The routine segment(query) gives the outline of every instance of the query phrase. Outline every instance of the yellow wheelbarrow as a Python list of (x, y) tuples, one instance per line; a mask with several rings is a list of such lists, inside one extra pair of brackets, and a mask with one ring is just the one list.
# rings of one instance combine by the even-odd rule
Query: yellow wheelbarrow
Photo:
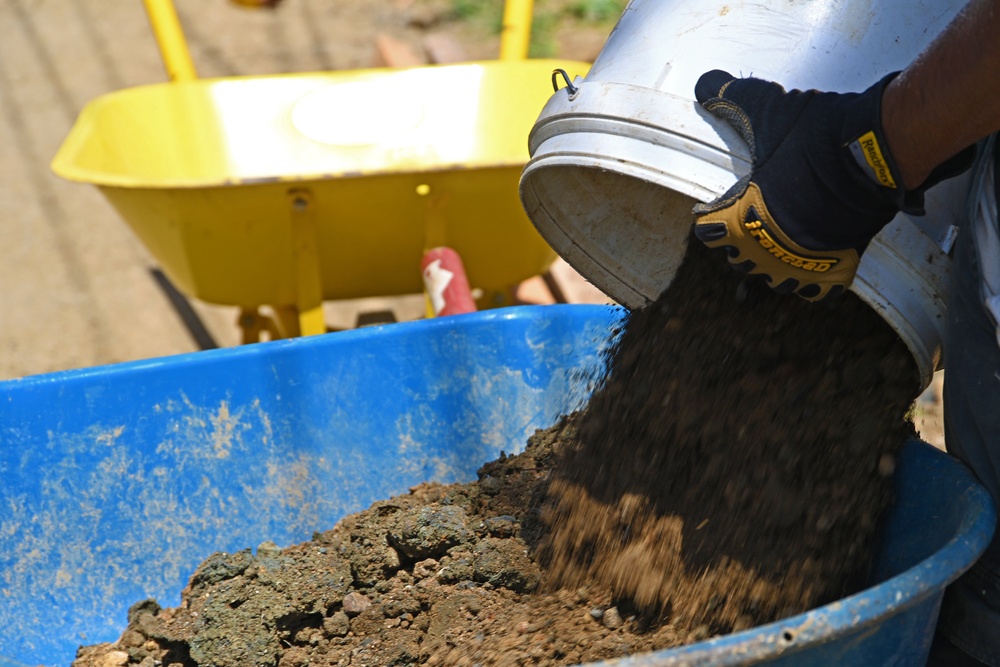
[[(518, 176), (527, 158), (527, 134), (552, 92), (551, 74), (556, 68), (586, 74), (587, 62), (526, 59), (531, 0), (510, 0), (506, 6), (500, 60), (475, 63), (198, 80), (171, 0), (144, 0), (171, 81), (113, 92), (88, 103), (52, 162), (53, 172), (67, 179), (96, 185), (148, 248), (172, 282), (188, 296), (215, 304), (239, 306), (245, 342), (258, 340), (263, 329), (274, 338), (326, 332), (322, 301), (421, 293), (420, 261), (426, 249), (447, 244), (462, 257), (471, 287), (482, 291), (481, 305), (499, 305), (512, 285), (547, 270), (555, 256), (524, 214), (518, 198)], [(264, 316), (264, 305), (277, 317)]]

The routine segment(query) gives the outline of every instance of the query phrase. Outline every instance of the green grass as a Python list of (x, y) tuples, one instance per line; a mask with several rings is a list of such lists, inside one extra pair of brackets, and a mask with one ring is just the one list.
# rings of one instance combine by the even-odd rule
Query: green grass
[[(560, 24), (566, 19), (587, 24), (604, 24), (618, 19), (628, 0), (535, 0), (529, 55), (533, 57), (551, 57), (557, 55), (556, 32)], [(503, 0), (451, 0), (451, 15), (457, 20), (478, 22), (498, 34), (502, 28)]]
[(451, 15), (458, 20), (476, 21), (485, 20), (496, 26), (498, 32), (502, 23), (503, 0), (451, 0)]
[(619, 18), (626, 4), (625, 0), (574, 0), (567, 8), (572, 15), (581, 20), (596, 23), (604, 23)]

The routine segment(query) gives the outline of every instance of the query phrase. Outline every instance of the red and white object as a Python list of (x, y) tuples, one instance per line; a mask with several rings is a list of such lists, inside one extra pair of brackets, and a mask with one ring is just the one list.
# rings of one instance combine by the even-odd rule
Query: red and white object
[(461, 258), (455, 250), (447, 247), (437, 247), (426, 252), (421, 262), (421, 268), (425, 289), (430, 301), (434, 316), (441, 316), (475, 312), (477, 310)]

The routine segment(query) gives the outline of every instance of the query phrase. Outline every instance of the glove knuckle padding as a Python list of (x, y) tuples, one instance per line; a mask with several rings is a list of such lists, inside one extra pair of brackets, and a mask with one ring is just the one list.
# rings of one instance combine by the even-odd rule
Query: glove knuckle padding
[(752, 124), (750, 119), (740, 106), (724, 98), (714, 98), (703, 105), (712, 114), (728, 123), (741, 137), (747, 143), (752, 159), (756, 153), (756, 142)]
[(710, 202), (695, 204), (693, 209), (696, 216), (700, 216), (724, 209), (735, 204), (738, 200), (745, 192), (750, 183), (751, 175), (747, 174), (738, 181), (726, 192), (718, 198)]

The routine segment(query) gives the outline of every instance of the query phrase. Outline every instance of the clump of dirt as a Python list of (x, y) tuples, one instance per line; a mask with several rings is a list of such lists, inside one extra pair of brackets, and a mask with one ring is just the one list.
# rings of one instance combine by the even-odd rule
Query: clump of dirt
[(208, 558), (194, 573), (176, 608), (163, 609), (151, 599), (132, 606), (126, 630), (118, 642), (81, 648), (74, 667), (215, 665), (219, 667), (329, 665), (571, 665), (677, 646), (802, 611), (857, 590), (864, 578), (878, 517), (890, 501), (888, 481), (898, 449), (913, 430), (903, 418), (917, 389), (913, 360), (893, 332), (852, 294), (830, 304), (815, 305), (773, 294), (732, 274), (718, 257), (694, 243), (671, 288), (655, 304), (630, 316), (610, 358), (610, 371), (584, 411), (530, 438), (524, 453), (487, 463), (471, 484), (426, 484), (351, 516), (305, 543), (278, 550), (273, 544)]

